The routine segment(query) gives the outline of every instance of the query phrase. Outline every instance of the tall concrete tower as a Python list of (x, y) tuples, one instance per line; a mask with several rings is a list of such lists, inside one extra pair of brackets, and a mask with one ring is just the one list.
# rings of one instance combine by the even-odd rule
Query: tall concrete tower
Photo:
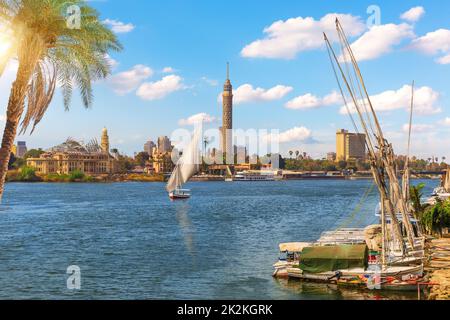
[(109, 143), (109, 139), (108, 132), (106, 128), (103, 128), (102, 132), (101, 141), (101, 147), (103, 152), (108, 153), (109, 153), (110, 148)]
[(233, 122), (232, 117), (233, 99), (232, 86), (231, 82), (229, 78), (229, 63), (227, 63), (227, 78), (224, 85), (224, 90), (222, 95), (223, 99), (223, 115), (222, 120), (223, 118), (222, 131), (222, 151), (228, 154), (232, 154), (232, 136)]

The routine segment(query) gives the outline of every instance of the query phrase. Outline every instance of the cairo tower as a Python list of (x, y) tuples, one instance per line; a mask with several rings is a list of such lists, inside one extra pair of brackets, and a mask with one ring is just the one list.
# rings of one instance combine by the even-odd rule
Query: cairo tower
[(233, 99), (232, 86), (231, 82), (229, 78), (229, 65), (227, 62), (227, 78), (224, 85), (224, 90), (222, 95), (223, 99), (223, 115), (222, 120), (223, 118), (222, 129), (222, 152), (224, 152), (228, 155), (232, 154), (232, 132), (233, 124), (232, 117)]

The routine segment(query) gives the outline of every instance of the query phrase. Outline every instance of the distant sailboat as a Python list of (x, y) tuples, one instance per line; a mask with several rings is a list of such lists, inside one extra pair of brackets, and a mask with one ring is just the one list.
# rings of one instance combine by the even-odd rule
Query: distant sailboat
[(199, 164), (199, 157), (198, 146), (200, 141), (201, 135), (201, 130), (196, 130), (193, 135), (192, 140), (189, 146), (184, 150), (183, 154), (177, 163), (167, 184), (166, 188), (169, 194), (169, 197), (174, 200), (177, 199), (185, 199), (190, 198), (191, 194), (191, 190), (182, 188), (183, 184), (189, 181), (189, 179), (193, 176), (198, 172)]

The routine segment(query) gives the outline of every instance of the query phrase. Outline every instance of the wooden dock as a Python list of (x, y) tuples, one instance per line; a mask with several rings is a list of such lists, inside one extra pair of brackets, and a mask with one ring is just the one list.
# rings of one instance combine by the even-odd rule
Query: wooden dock
[(450, 238), (444, 238), (440, 239), (435, 239), (429, 242), (428, 243), (428, 254), (429, 258), (425, 270), (428, 276), (428, 281), (431, 283), (436, 284), (431, 287), (429, 297), (430, 300), (450, 300)]

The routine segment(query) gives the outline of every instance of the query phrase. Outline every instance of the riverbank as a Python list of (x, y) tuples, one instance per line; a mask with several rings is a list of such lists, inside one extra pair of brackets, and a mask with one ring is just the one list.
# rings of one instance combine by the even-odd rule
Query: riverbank
[(161, 174), (150, 175), (146, 174), (122, 174), (100, 175), (90, 176), (92, 175), (78, 174), (52, 174), (44, 175), (37, 173), (30, 173), (24, 174), (18, 171), (9, 171), (7, 177), (7, 182), (15, 182), (32, 183), (36, 182), (57, 183), (100, 183), (123, 182), (165, 182), (165, 176)]
[(429, 300), (450, 300), (450, 238), (443, 238), (441, 239), (434, 239), (428, 243), (428, 252), (429, 260), (425, 268), (425, 270), (428, 275), (428, 281), (434, 285), (430, 288)]

